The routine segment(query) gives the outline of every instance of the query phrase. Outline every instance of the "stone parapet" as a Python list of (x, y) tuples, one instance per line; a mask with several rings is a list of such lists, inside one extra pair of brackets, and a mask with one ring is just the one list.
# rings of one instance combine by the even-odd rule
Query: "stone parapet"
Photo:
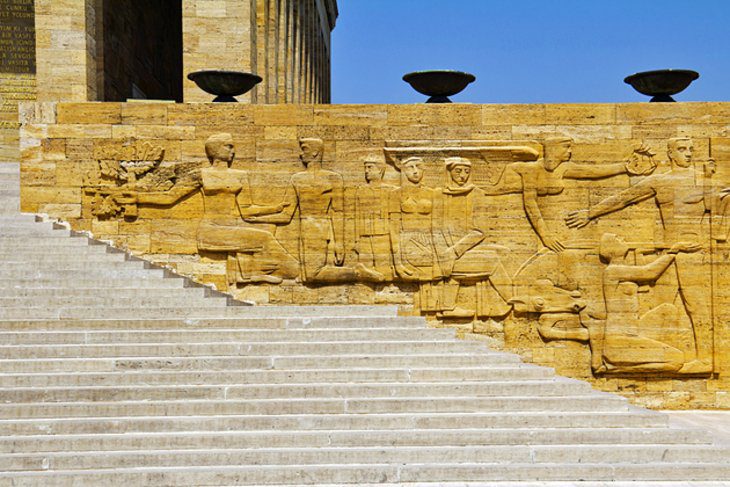
[(243, 299), (263, 304), (398, 304), (406, 313), (423, 314), (439, 326), (453, 326), (465, 334), (478, 334), (537, 363), (554, 367), (559, 373), (591, 381), (598, 388), (622, 393), (641, 405), (668, 408), (726, 408), (730, 406), (728, 265), (728, 214), (725, 188), (730, 187), (730, 103), (511, 105), (277, 105), (118, 103), (28, 103), (21, 106), (21, 203), (23, 211), (50, 214), (94, 235)]

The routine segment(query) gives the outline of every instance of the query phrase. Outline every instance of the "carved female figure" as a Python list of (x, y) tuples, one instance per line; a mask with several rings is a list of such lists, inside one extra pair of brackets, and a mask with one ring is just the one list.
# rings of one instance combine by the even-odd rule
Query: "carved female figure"
[(401, 187), (392, 191), (389, 200), (390, 234), (395, 268), (398, 275), (402, 280), (423, 282), (432, 281), (438, 276), (432, 234), (432, 216), (435, 191), (423, 185), (422, 180), (424, 175), (423, 160), (417, 157), (411, 157), (404, 160), (398, 169), (401, 173)]

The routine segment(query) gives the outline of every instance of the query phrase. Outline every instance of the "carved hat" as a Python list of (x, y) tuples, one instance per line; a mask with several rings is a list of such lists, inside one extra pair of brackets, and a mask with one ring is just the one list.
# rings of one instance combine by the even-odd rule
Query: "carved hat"
[(385, 164), (384, 163), (383, 159), (378, 157), (379, 156), (372, 155), (368, 155), (370, 156), (366, 156), (363, 160), (363, 165), (373, 164), (378, 166), (382, 166)]
[(445, 165), (447, 170), (449, 171), (457, 166), (464, 166), (471, 167), (472, 165), (471, 161), (465, 157), (450, 157), (445, 159)]
[(399, 171), (401, 171), (402, 167), (409, 163), (412, 163), (421, 164), (425, 161), (420, 157), (415, 156), (411, 156), (401, 161), (397, 160), (396, 159), (395, 168)]

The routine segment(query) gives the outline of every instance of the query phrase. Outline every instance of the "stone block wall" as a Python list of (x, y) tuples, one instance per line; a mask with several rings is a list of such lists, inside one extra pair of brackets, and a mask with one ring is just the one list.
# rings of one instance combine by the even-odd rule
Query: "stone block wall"
[(40, 103), (21, 106), (22, 211), (47, 213), (146, 258), (260, 304), (398, 303), (405, 313), (421, 313), (438, 326), (454, 326), (466, 335), (475, 333), (534, 362), (556, 368), (559, 373), (591, 381), (597, 388), (622, 393), (640, 405), (669, 408), (726, 408), (730, 406), (728, 232), (730, 225), (724, 189), (730, 186), (730, 103), (545, 105), (243, 105), (124, 103)]

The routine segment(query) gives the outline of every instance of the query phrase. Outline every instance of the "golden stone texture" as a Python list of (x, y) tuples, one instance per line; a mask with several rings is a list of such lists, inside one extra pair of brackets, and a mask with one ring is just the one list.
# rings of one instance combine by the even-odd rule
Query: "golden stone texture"
[(437, 324), (487, 336), (531, 361), (556, 368), (559, 373), (592, 381), (599, 388), (624, 394), (649, 407), (688, 408), (727, 407), (730, 390), (729, 294), (730, 176), (730, 103), (569, 105), (406, 105), (372, 106), (46, 103), (21, 106), (22, 211), (48, 213), (149, 259), (256, 303), (337, 304), (399, 303), (405, 313), (421, 313)]

